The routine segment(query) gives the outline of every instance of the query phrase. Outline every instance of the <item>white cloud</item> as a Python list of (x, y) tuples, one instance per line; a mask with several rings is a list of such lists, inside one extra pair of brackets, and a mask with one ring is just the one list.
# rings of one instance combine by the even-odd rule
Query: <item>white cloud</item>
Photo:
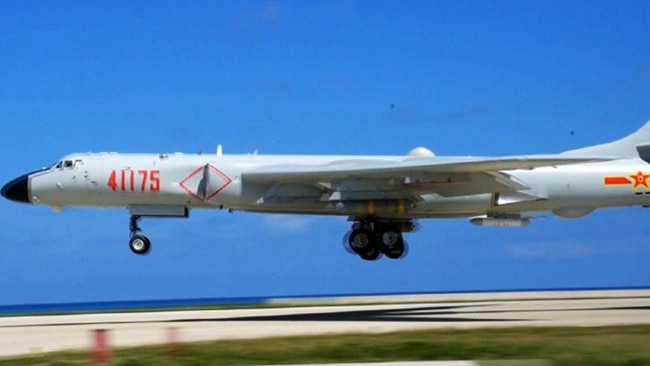
[(305, 216), (295, 215), (274, 214), (265, 216), (264, 221), (264, 226), (271, 232), (283, 234), (293, 234), (305, 232), (308, 230), (312, 220)]
[(558, 258), (563, 259), (587, 257), (596, 253), (594, 246), (590, 243), (578, 241), (558, 240), (556, 241), (550, 241), (532, 242), (524, 244), (514, 244), (510, 245), (510, 251), (513, 256), (517, 258)]
[(273, 24), (279, 23), (282, 19), (283, 8), (281, 4), (277, 3), (268, 3), (255, 9), (253, 16), (255, 19), (263, 23)]

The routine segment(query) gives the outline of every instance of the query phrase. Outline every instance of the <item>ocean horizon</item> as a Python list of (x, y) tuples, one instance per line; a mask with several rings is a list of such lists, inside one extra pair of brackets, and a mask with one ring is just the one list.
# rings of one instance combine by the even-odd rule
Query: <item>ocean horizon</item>
[(10, 304), (0, 305), (0, 316), (7, 315), (62, 313), (112, 311), (129, 311), (143, 309), (169, 309), (190, 307), (229, 306), (239, 306), (264, 304), (274, 299), (309, 299), (368, 296), (415, 295), (438, 294), (456, 294), (506, 292), (586, 291), (613, 290), (643, 290), (650, 289), (650, 287), (606, 287), (604, 288), (555, 288), (533, 289), (507, 289), (448, 291), (438, 292), (374, 293), (323, 294), (319, 295), (311, 294), (235, 297), (197, 298), (167, 299), (126, 300), (108, 301), (71, 302), (51, 303)]

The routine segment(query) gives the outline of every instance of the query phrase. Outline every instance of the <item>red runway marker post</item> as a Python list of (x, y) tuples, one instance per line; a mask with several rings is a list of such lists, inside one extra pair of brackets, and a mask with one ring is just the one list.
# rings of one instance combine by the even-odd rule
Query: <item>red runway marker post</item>
[(91, 353), (92, 355), (93, 363), (98, 365), (110, 363), (111, 359), (111, 351), (108, 337), (109, 333), (107, 329), (97, 329), (92, 331), (93, 333), (93, 343)]
[(178, 355), (178, 328), (174, 327), (169, 327), (171, 328), (167, 328), (167, 355), (170, 360), (176, 359)]

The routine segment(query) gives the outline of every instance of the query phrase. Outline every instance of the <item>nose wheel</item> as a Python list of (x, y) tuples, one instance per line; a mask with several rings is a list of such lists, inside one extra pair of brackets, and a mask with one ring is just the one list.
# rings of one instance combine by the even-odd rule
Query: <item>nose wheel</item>
[(134, 215), (130, 217), (130, 235), (129, 246), (131, 251), (135, 254), (140, 255), (144, 255), (148, 254), (151, 249), (151, 242), (146, 236), (138, 234), (141, 230), (138, 223), (142, 216)]
[(135, 235), (130, 238), (129, 242), (129, 246), (131, 250), (134, 254), (140, 255), (144, 255), (148, 253), (151, 249), (151, 242), (146, 236), (142, 235)]

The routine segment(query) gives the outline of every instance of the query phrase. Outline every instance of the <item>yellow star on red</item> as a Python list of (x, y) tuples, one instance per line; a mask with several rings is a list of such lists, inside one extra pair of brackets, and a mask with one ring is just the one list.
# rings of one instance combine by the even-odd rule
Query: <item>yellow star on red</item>
[(646, 188), (650, 188), (648, 184), (648, 179), (650, 178), (650, 174), (644, 174), (643, 172), (639, 171), (637, 173), (633, 175), (629, 175), (629, 177), (633, 179), (634, 181), (633, 189), (635, 189), (639, 187), (639, 186), (643, 186)]

